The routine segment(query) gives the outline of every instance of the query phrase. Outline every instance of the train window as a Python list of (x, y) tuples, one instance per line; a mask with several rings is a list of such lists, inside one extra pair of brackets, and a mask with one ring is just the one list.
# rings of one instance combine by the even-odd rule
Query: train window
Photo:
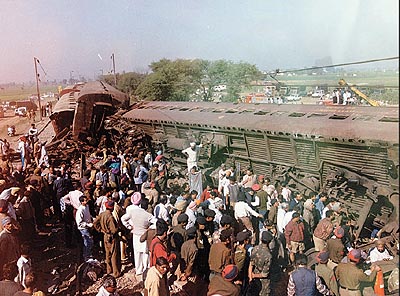
[(269, 113), (270, 112), (262, 111), (257, 111), (259, 112), (255, 112), (254, 115), (265, 115)]
[(327, 115), (328, 114), (318, 113), (313, 113), (307, 116), (308, 118), (313, 117), (322, 117)]
[(189, 108), (180, 108), (179, 111), (185, 111), (189, 110)]
[(302, 113), (294, 112), (290, 114), (289, 117), (302, 117), (307, 113)]
[(218, 113), (220, 113), (225, 110), (222, 109), (216, 109), (211, 112)]
[(240, 113), (240, 114), (243, 113), (252, 113), (256, 110), (248, 109), (244, 109), (246, 110), (242, 110)]
[(224, 113), (236, 113), (239, 111), (235, 110), (228, 110)]
[(277, 111), (270, 114), (271, 115), (275, 115), (280, 116), (285, 114), (288, 112), (281, 111)]
[(213, 108), (204, 108), (206, 109), (201, 109), (200, 112), (209, 112), (213, 110)]
[(382, 118), (378, 121), (383, 122), (399, 122), (399, 118), (397, 117), (386, 117), (386, 116)]
[(362, 116), (357, 116), (351, 119), (354, 120), (359, 120), (368, 121), (374, 118), (374, 116), (368, 115), (360, 115)]
[(349, 117), (349, 115), (339, 115), (335, 114), (331, 116), (330, 115), (329, 119), (342, 120), (343, 120)]

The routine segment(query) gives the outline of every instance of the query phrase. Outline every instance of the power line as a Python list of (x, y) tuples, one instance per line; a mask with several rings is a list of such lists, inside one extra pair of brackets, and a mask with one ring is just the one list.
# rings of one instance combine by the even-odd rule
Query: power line
[(273, 72), (268, 73), (271, 74), (269, 75), (284, 73), (289, 73), (305, 71), (314, 70), (319, 69), (336, 67), (353, 65), (370, 63), (377, 62), (400, 59), (398, 55), (397, 57), (391, 57), (375, 59), (366, 60), (360, 61), (343, 63), (330, 65), (321, 66), (317, 66), (306, 68), (290, 70), (286, 70), (282, 71), (278, 69)]
[(43, 67), (38, 59), (37, 58), (37, 62), (41, 68), (44, 73), (45, 76), (47, 76), (47, 74)]

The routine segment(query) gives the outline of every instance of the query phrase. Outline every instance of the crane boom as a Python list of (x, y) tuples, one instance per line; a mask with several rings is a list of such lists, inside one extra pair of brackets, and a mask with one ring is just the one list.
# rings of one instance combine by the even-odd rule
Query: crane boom
[(342, 86), (348, 86), (353, 92), (366, 101), (372, 106), (380, 106), (379, 102), (371, 98), (370, 98), (363, 93), (355, 87), (348, 84), (344, 79), (340, 79), (339, 81), (339, 85)]

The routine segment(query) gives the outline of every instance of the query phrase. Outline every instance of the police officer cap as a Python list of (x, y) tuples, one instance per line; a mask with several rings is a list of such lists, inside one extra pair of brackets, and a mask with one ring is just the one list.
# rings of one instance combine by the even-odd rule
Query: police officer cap
[(327, 263), (329, 259), (329, 252), (327, 251), (321, 251), (317, 254), (316, 258), (318, 262), (323, 263)]
[(204, 213), (206, 217), (210, 217), (214, 218), (215, 217), (215, 213), (214, 211), (210, 209), (206, 209), (204, 212)]
[(223, 215), (221, 218), (220, 223), (221, 225), (232, 224), (233, 222), (233, 218), (231, 216), (227, 215)]
[(184, 223), (188, 222), (188, 215), (184, 213), (182, 214), (180, 214), (177, 218), (178, 223)]
[(264, 242), (268, 242), (272, 241), (273, 237), (273, 236), (269, 231), (265, 231), (263, 232), (262, 233), (261, 240)]
[(196, 218), (196, 222), (201, 225), (205, 225), (206, 224), (206, 220), (205, 217), (201, 216), (199, 216)]

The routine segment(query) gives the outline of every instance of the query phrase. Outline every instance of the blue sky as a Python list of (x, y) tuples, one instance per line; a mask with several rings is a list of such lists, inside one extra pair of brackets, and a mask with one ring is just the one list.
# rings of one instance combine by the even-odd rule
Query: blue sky
[[(399, 0), (338, 0), (334, 1), (298, 0), (221, 1), (217, 0), (180, 1), (88, 0), (34, 0), (0, 0), (0, 33), (2, 37), (0, 48), (0, 83), (15, 81), (20, 82), (34, 80), (33, 56), (38, 57), (47, 74), (44, 79), (52, 80), (81, 75), (90, 78), (112, 70), (110, 55), (114, 52), (117, 72), (132, 71), (146, 72), (151, 62), (164, 58), (174, 59), (178, 58), (189, 59), (199, 58), (211, 60), (222, 59), (248, 62), (255, 65), (261, 70), (267, 70), (309, 67), (314, 65), (315, 60), (330, 56), (333, 63), (339, 63), (395, 56), (399, 55)], [(399, 65), (397, 60), (389, 66)], [(382, 64), (370, 64), (374, 68)]]

